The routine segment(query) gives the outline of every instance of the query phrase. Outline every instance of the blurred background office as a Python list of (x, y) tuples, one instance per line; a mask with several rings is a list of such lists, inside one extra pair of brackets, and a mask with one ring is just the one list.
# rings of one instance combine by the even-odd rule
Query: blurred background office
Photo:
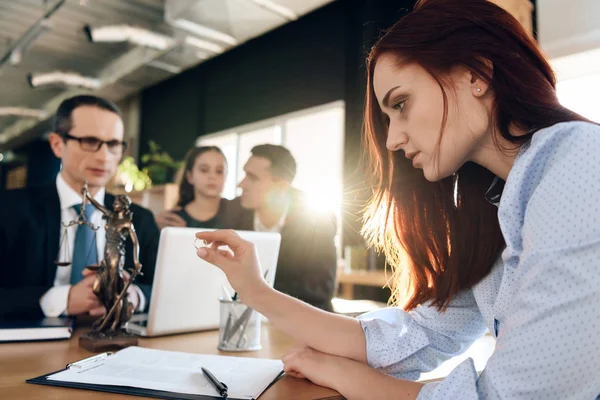
[[(114, 193), (125, 193), (157, 214), (176, 205), (178, 190), (176, 179), (186, 153), (192, 146), (218, 146), (224, 153), (229, 167), (222, 197), (232, 199), (240, 194), (237, 184), (244, 178), (243, 167), (254, 146), (267, 143), (283, 145), (291, 151), (299, 166), (294, 185), (305, 193), (315, 212), (328, 211), (336, 214), (339, 296), (386, 301), (390, 292), (385, 288), (384, 260), (365, 250), (360, 235), (360, 211), (368, 194), (360, 164), (366, 52), (381, 33), (414, 6), (414, 0), (26, 0), (14, 1), (0, 0), (0, 190), (53, 183), (60, 166), (47, 144), (52, 114), (62, 100), (79, 93), (92, 93), (115, 101), (123, 111), (128, 151), (109, 190)], [(600, 109), (594, 96), (600, 89), (600, 2), (596, 0), (492, 0), (512, 12), (537, 40), (557, 70), (559, 98), (567, 107), (600, 123)]]

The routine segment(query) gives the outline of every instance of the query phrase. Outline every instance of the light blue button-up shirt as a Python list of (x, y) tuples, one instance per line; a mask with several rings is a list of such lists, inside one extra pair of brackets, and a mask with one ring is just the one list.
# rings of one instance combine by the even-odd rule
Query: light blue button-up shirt
[(498, 210), (500, 225), (507, 246), (487, 277), (471, 289), (456, 296), (443, 314), (425, 304), (407, 313), (399, 308), (389, 308), (366, 314), (360, 317), (367, 343), (367, 360), (370, 365), (396, 377), (413, 380), (423, 372), (430, 371), (446, 360), (463, 352), (488, 330), (496, 337), (495, 351), (480, 376), (475, 369), (472, 360), (468, 359), (456, 367), (443, 381), (425, 384), (417, 399), (582, 399), (589, 400), (600, 398), (600, 127), (589, 123), (568, 121), (536, 132), (529, 144), (521, 148), (507, 179)]

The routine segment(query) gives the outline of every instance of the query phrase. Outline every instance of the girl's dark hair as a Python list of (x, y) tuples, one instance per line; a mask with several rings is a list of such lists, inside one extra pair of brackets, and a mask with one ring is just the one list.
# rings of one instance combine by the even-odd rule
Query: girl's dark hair
[(200, 147), (194, 147), (187, 152), (185, 159), (185, 164), (183, 174), (182, 172), (179, 188), (179, 199), (176, 206), (183, 207), (192, 201), (193, 201), (195, 196), (194, 187), (187, 181), (187, 173), (192, 171), (198, 157), (205, 153), (212, 151), (219, 153), (224, 158), (226, 166), (227, 164), (226, 157), (220, 148), (215, 146), (204, 146)]
[[(585, 119), (560, 105), (555, 92), (555, 76), (533, 40), (515, 18), (501, 8), (486, 0), (420, 0), (413, 10), (391, 28), (371, 50), (368, 60), (368, 80), (366, 100), (364, 143), (369, 153), (369, 170), (375, 171), (372, 182), (374, 193), (366, 210), (364, 234), (371, 245), (382, 249), (393, 268), (393, 300), (402, 300), (403, 307), (409, 310), (429, 300), (442, 311), (457, 293), (474, 285), (487, 275), (505, 243), (499, 226), (496, 207), (486, 201), (484, 196), (494, 177), (491, 172), (474, 163), (466, 163), (455, 175), (436, 182), (428, 182), (400, 152), (391, 152), (386, 149), (387, 125), (376, 99), (373, 87), (373, 73), (378, 58), (383, 54), (393, 55), (402, 64), (416, 64), (425, 69), (438, 83), (442, 91), (445, 110), (440, 132), (445, 128), (448, 112), (448, 98), (444, 81), (453, 67), (462, 66), (489, 84), (495, 99), (493, 114), (495, 132), (517, 146), (527, 142), (536, 130), (561, 122)], [(509, 131), (512, 126), (529, 133), (514, 137)]]

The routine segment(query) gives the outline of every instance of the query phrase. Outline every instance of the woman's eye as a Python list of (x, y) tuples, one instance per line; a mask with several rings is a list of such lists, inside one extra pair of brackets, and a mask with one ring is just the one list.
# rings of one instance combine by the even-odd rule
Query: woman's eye
[(404, 110), (404, 108), (406, 101), (404, 100), (399, 102), (395, 104), (394, 104), (392, 108), (395, 110), (400, 110), (400, 112), (403, 112)]

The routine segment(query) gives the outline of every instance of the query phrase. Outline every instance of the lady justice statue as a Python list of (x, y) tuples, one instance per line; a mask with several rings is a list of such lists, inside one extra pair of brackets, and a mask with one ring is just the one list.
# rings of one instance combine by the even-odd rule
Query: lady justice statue
[[(127, 289), (141, 272), (142, 265), (139, 261), (139, 244), (132, 221), (133, 214), (130, 209), (131, 201), (129, 197), (125, 195), (115, 196), (112, 211), (98, 203), (89, 193), (85, 184), (82, 190), (83, 197), (102, 213), (105, 220), (106, 242), (103, 261), (98, 265), (88, 266), (89, 269), (96, 270), (97, 274), (92, 288), (94, 293), (104, 305), (107, 311), (103, 318), (95, 321), (90, 332), (80, 338), (80, 346), (91, 351), (101, 351), (110, 347), (124, 347), (137, 344), (137, 338), (125, 332), (123, 326), (131, 317), (133, 313), (133, 304), (128, 301)], [(124, 273), (125, 253), (125, 243), (128, 237), (132, 239), (134, 265), (129, 274)]]

